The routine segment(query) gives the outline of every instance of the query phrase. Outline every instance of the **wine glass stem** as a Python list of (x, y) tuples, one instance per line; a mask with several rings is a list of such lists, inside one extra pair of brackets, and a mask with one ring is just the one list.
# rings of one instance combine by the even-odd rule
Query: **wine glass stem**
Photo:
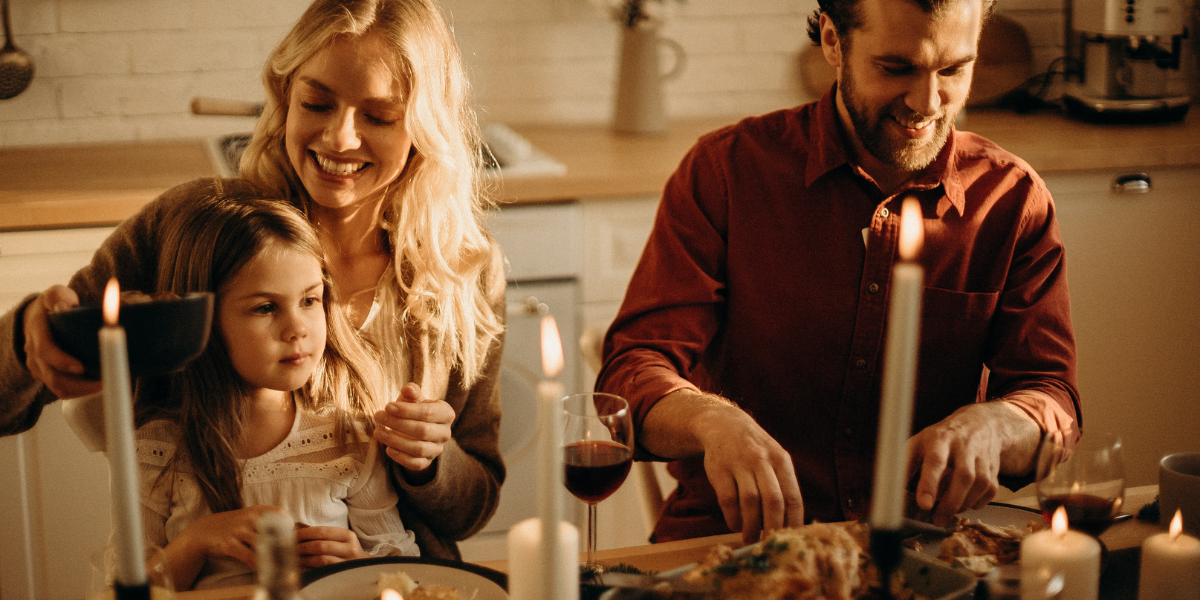
[(596, 542), (596, 503), (588, 503), (587, 544), (587, 565), (592, 566), (595, 564), (594, 557)]

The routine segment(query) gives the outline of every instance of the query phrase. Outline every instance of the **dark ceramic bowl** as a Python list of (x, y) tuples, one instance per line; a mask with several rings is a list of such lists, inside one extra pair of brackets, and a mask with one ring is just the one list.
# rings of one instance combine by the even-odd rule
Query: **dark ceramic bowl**
[[(181, 298), (157, 300), (145, 303), (120, 305), (118, 322), (126, 331), (131, 376), (158, 375), (178, 371), (201, 354), (207, 343), (212, 322), (214, 298), (212, 292), (189, 293)], [(85, 376), (98, 380), (100, 371), (98, 333), (103, 323), (101, 306), (87, 305), (49, 315), (49, 325), (55, 341), (64, 351), (81, 361), (85, 368)]]

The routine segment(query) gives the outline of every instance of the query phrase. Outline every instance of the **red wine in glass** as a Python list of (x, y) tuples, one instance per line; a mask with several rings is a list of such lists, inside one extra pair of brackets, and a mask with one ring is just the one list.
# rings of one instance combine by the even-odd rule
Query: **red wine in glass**
[(631, 468), (632, 460), (632, 450), (621, 444), (605, 441), (584, 441), (564, 445), (565, 486), (574, 496), (590, 504), (595, 504), (605, 499), (617, 490), (626, 478)]
[(1040, 503), (1043, 516), (1049, 524), (1056, 509), (1061, 505), (1067, 513), (1068, 527), (1097, 537), (1110, 527), (1117, 512), (1117, 498), (1104, 498), (1088, 494), (1064, 494), (1044, 497)]

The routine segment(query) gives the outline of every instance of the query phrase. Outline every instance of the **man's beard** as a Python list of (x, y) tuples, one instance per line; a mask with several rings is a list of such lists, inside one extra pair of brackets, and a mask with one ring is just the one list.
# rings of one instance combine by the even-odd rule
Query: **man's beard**
[[(857, 136), (865, 149), (878, 160), (902, 172), (914, 172), (922, 170), (934, 161), (946, 142), (951, 128), (952, 118), (944, 108), (936, 119), (932, 139), (922, 140), (888, 137), (885, 120), (893, 110), (889, 107), (882, 108), (874, 115), (869, 114), (869, 108), (862, 104), (855, 93), (852, 74), (847, 66), (839, 83), (839, 90)], [(905, 114), (891, 114), (902, 124), (915, 120), (922, 120), (922, 116), (910, 111), (906, 107), (901, 109)]]

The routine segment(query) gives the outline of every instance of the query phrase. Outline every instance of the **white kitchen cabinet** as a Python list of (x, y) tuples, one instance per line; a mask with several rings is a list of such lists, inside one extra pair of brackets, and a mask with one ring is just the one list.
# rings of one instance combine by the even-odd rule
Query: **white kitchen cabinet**
[[(108, 465), (102, 454), (88, 452), (64, 421), (60, 403), (46, 407), (36, 427), (21, 435), (0, 438), (0, 540), (0, 598), (30, 598), (73, 599), (85, 596), (91, 554), (106, 544), (109, 531)], [(6, 311), (27, 295), (57, 283), (65, 284), (76, 270), (88, 263), (93, 253), (113, 228), (98, 228), (0, 233), (0, 310)]]
[(1114, 191), (1113, 182), (1140, 169), (1042, 173), (1054, 197), (1067, 253), (1067, 269), (1078, 354), (1078, 382), (1083, 405), (1085, 430), (1112, 431), (1123, 436), (1129, 487), (1157, 483), (1157, 461), (1169, 453), (1200, 450), (1200, 401), (1196, 401), (1200, 383), (1200, 255), (1200, 220), (1190, 216), (1200, 205), (1200, 167), (1145, 169), (1151, 186), (1144, 194)]

